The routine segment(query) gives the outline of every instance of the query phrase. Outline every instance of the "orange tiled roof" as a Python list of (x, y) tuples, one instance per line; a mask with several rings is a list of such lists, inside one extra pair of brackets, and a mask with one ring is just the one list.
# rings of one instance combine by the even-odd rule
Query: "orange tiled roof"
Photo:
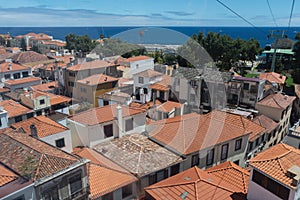
[(0, 163), (0, 187), (4, 186), (6, 184), (11, 182), (12, 181), (16, 180), (18, 177), (18, 175), (17, 175), (13, 172), (2, 165)]
[(66, 46), (66, 42), (56, 41), (46, 41), (48, 42), (44, 42), (44, 44), (49, 45), (56, 45), (62, 47)]
[[(69, 119), (80, 123), (92, 126), (98, 124), (111, 121), (114, 120), (117, 115), (117, 105), (109, 105), (95, 108), (76, 114), (71, 117), (69, 117)], [(139, 114), (144, 112), (144, 110), (130, 107), (122, 105), (122, 116), (124, 117)]]
[(238, 190), (233, 189), (226, 181), (222, 181), (222, 178), (216, 176), (208, 173), (202, 170), (197, 167), (193, 167), (176, 175), (150, 186), (145, 189), (147, 193), (151, 195), (155, 199), (160, 200), (169, 199), (180, 200), (185, 199), (204, 200), (202, 199), (209, 200), (215, 199), (230, 200), (234, 199), (241, 200), (246, 200), (246, 195), (242, 193)]
[(58, 88), (58, 83), (57, 81), (53, 81), (51, 82), (42, 84), (31, 86), (32, 91), (33, 90), (46, 91), (52, 90), (54, 88)]
[(47, 61), (49, 60), (47, 56), (42, 54), (37, 53), (33, 51), (26, 51), (24, 52), (20, 52), (13, 54), (10, 58), (14, 61), (22, 64), (27, 63), (39, 62), (43, 61)]
[(290, 96), (284, 95), (280, 93), (275, 93), (277, 94), (271, 94), (266, 97), (258, 102), (257, 105), (261, 105), (266, 106), (283, 110), (285, 109), (292, 104), (296, 97), (292, 96)]
[(91, 194), (91, 199), (96, 199), (104, 195), (122, 187), (134, 182), (138, 180), (138, 179), (127, 171), (111, 161), (93, 150), (88, 148), (76, 148), (74, 151), (75, 154), (83, 158), (91, 160), (91, 163), (89, 169), (89, 179)]
[(276, 127), (277, 129), (277, 127), (279, 123), (278, 123), (274, 121), (270, 118), (264, 115), (261, 115), (256, 117), (253, 119), (253, 123), (254, 122), (265, 128), (268, 133), (271, 133)]
[(96, 74), (94, 75), (93, 75), (83, 79), (76, 81), (79, 83), (89, 85), (96, 85), (105, 83), (110, 82), (118, 81), (118, 78), (113, 77), (103, 74)]
[(170, 101), (166, 101), (166, 102), (157, 107), (157, 111), (158, 110), (162, 112), (169, 112), (175, 108), (181, 108), (182, 104), (181, 104), (177, 102)]
[(208, 174), (212, 174), (217, 177), (221, 180), (217, 183), (221, 185), (225, 181), (227, 185), (228, 183), (232, 189), (232, 190), (246, 194), (247, 194), (249, 178), (250, 174), (249, 171), (248, 171), (229, 161), (225, 162), (207, 169), (206, 168), (206, 172), (208, 172)]
[(78, 71), (82, 70), (93, 69), (102, 68), (110, 66), (110, 63), (106, 61), (102, 60), (94, 60), (96, 61), (86, 62), (72, 66), (68, 68), (67, 69), (67, 70), (74, 71)]
[(37, 77), (28, 77), (24, 78), (18, 79), (13, 79), (7, 80), (4, 82), (10, 85), (15, 85), (27, 83), (39, 81), (41, 82), (41, 78)]
[(32, 93), (33, 98), (36, 98), (40, 96), (48, 96), (50, 99), (50, 104), (51, 106), (63, 103), (67, 103), (71, 101), (71, 98), (65, 96), (57, 95), (56, 95), (52, 93), (46, 92), (35, 90), (33, 91), (29, 91), (31, 92), (24, 93), (24, 97), (25, 96), (31, 99), (32, 100), (30, 96), (30, 93)]
[(162, 120), (151, 123), (148, 128), (150, 137), (167, 146), (169, 146), (181, 154), (185, 155), (228, 141), (250, 134), (249, 138), (253, 139), (264, 132), (264, 128), (245, 118), (234, 114), (218, 111), (214, 111), (206, 115), (200, 115), (193, 113)]
[(275, 72), (268, 72), (260, 74), (259, 79), (261, 79), (266, 80), (270, 82), (274, 82), (278, 84), (284, 84), (286, 79), (286, 76), (284, 76)]
[[(0, 66), (0, 71), (1, 73), (13, 71), (28, 70), (31, 68), (18, 64), (9, 62), (3, 62), (5, 63), (1, 63)], [(11, 66), (11, 69), (9, 69), (9, 66)]]
[[(153, 106), (153, 101), (150, 101), (150, 102), (143, 104), (142, 103), (132, 102), (129, 106), (129, 107), (139, 109), (148, 110), (152, 108), (153, 108), (154, 104)], [(162, 103), (162, 102), (156, 99), (155, 104), (157, 106), (161, 105)]]
[(22, 176), (26, 177), (31, 180), (35, 181), (46, 177), (52, 175), (77, 164), (83, 163), (84, 161), (73, 155), (67, 153), (42, 141), (23, 133), (21, 130), (13, 130), (7, 129), (1, 131), (0, 136), (0, 143), (2, 144), (2, 148), (0, 148), (0, 158), (1, 162)]
[(246, 133), (250, 132), (249, 138), (251, 142), (255, 140), (259, 137), (266, 132), (266, 129), (262, 126), (258, 124), (253, 122), (245, 117), (238, 114), (228, 113), (225, 115), (220, 111), (215, 110), (207, 114), (210, 118), (214, 118), (225, 122), (229, 124), (230, 125), (237, 126), (244, 129)]
[(67, 130), (69, 129), (52, 120), (42, 115), (40, 116), (38, 116), (30, 118), (24, 121), (19, 122), (11, 125), (11, 127), (15, 129), (22, 128), (23, 128), (24, 131), (30, 134), (31, 132), (30, 127), (33, 123), (37, 129), (37, 133), (39, 138), (43, 138), (44, 137), (62, 132)]
[(18, 116), (23, 115), (24, 115), (28, 113), (33, 112), (32, 110), (12, 100), (3, 100), (5, 101), (0, 101), (0, 106), (1, 106), (7, 111), (9, 119), (10, 118)]
[(287, 170), (293, 166), (293, 165), (300, 166), (300, 150), (285, 144), (281, 143), (280, 143), (260, 153), (249, 161), (249, 165), (258, 170), (266, 174), (276, 180), (282, 184), (294, 189), (297, 187), (293, 185), (292, 184), (293, 179), (289, 176), (287, 176)]
[(141, 72), (135, 74), (135, 76), (149, 77), (153, 77), (162, 76), (163, 74), (154, 70), (150, 69), (146, 70), (145, 70)]
[(152, 57), (144, 56), (134, 56), (136, 57), (131, 57), (126, 59), (125, 62), (133, 62), (143, 60), (154, 59)]
[(172, 79), (171, 77), (167, 75), (163, 75), (162, 80), (160, 81), (150, 85), (150, 88), (155, 90), (162, 91), (168, 91), (169, 89), (169, 85), (170, 87)]
[(10, 92), (10, 89), (5, 87), (1, 88), (0, 89), (0, 93)]

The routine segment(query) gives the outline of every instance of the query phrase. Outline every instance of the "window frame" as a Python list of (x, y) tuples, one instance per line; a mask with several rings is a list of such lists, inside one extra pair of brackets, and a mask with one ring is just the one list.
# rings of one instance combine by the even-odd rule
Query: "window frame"
[[(227, 143), (228, 144), (223, 144), (221, 148), (221, 160), (224, 160), (228, 158), (228, 154), (229, 144)], [(224, 152), (225, 150), (224, 149), (226, 146), (226, 152)]]
[(206, 160), (206, 166), (212, 165), (214, 161), (214, 149), (209, 150), (207, 151)]
[[(55, 146), (59, 148), (62, 148), (66, 146), (65, 143), (65, 138), (62, 138), (55, 140)], [(60, 144), (61, 140), (62, 141), (63, 141), (61, 146)]]
[[(103, 130), (104, 138), (108, 138), (113, 137), (113, 132), (114, 134), (113, 127), (113, 123), (109, 124), (103, 126)], [(106, 130), (107, 131), (108, 131), (111, 130), (111, 134), (107, 134)]]
[(144, 84), (144, 77), (138, 77), (138, 83), (143, 84)]
[(192, 155), (191, 160), (191, 167), (196, 166), (200, 165), (199, 164), (200, 159), (199, 158), (199, 154), (194, 154), (196, 155)]
[(241, 149), (242, 145), (242, 138), (238, 139), (235, 141), (235, 151), (237, 151)]

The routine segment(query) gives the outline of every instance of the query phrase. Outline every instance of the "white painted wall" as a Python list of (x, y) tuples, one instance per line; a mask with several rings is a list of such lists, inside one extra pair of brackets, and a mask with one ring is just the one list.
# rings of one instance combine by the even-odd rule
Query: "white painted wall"
[(45, 142), (54, 146), (56, 146), (56, 145), (55, 141), (59, 139), (64, 138), (65, 146), (66, 147), (60, 148), (63, 150), (69, 153), (71, 153), (73, 150), (72, 140), (71, 135), (71, 131), (69, 130), (68, 130), (55, 134), (51, 135), (41, 138), (41, 140), (45, 141)]

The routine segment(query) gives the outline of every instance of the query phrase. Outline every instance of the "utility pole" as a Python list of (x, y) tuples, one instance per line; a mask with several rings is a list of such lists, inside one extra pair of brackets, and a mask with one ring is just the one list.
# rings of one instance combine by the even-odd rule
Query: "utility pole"
[(270, 34), (268, 36), (268, 40), (269, 38), (273, 38), (275, 39), (274, 48), (274, 54), (273, 52), (271, 67), (270, 71), (273, 72), (275, 71), (276, 54), (277, 48), (278, 40), (285, 37), (286, 30), (272, 30)]

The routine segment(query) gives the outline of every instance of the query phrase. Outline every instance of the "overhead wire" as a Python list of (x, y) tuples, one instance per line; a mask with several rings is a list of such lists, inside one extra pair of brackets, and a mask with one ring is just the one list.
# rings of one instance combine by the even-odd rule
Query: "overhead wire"
[(294, 7), (295, 1), (296, 0), (293, 0), (292, 3), (292, 5), (289, 19), (288, 26), (288, 31), (289, 31), (292, 17)]
[(270, 5), (269, 0), (266, 0), (268, 5), (269, 9), (270, 12), (274, 23), (277, 28), (278, 26), (276, 22), (275, 18)]
[(216, 1), (226, 8), (233, 13), (243, 20), (257, 30), (265, 34), (266, 34), (266, 32), (262, 30), (257, 27), (252, 23), (239, 14), (228, 6), (219, 0), (216, 0)]

